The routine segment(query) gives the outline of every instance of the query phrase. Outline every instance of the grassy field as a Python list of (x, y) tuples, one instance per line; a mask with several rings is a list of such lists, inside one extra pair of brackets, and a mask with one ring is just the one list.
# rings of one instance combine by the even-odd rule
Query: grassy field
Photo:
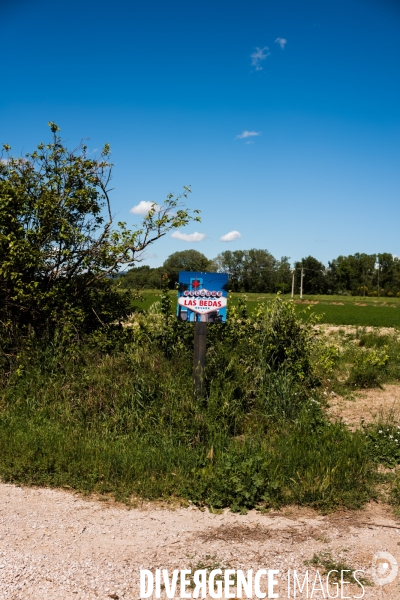
[[(326, 324), (386, 327), (400, 327), (400, 298), (382, 298), (343, 296), (324, 296), (304, 296), (302, 302), (295, 296), (296, 308), (300, 313), (307, 309), (321, 316), (321, 322)], [(239, 297), (246, 297), (249, 312), (253, 311), (259, 302), (268, 302), (275, 296), (271, 294), (245, 294), (233, 293), (230, 300), (231, 304), (237, 304)], [(134, 301), (134, 306), (147, 311), (155, 302), (159, 302), (161, 297), (160, 292), (156, 290), (147, 291), (143, 291), (143, 301)], [(171, 291), (171, 298), (176, 300), (176, 293)], [(175, 311), (175, 303), (172, 307)]]

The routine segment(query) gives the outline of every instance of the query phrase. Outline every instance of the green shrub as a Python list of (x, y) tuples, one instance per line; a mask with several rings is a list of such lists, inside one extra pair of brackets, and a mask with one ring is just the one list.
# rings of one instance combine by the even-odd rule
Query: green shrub
[(354, 357), (354, 361), (349, 376), (348, 383), (353, 386), (361, 388), (366, 388), (379, 386), (384, 377), (389, 359), (389, 355), (387, 351), (387, 346), (383, 346), (381, 350), (371, 348), (367, 348), (357, 352)]
[(89, 157), (86, 145), (82, 143), (72, 152), (63, 145), (56, 123), (49, 122), (53, 136), (49, 144), (40, 143), (33, 152), (14, 158), (8, 145), (2, 145), (6, 156), (0, 162), (0, 349), (4, 356), (19, 350), (24, 340), (34, 337), (51, 342), (57, 334), (76, 344), (85, 335), (106, 325), (125, 320), (130, 311), (131, 296), (112, 285), (111, 278), (117, 275), (124, 265), (132, 266), (147, 247), (169, 231), (199, 220), (198, 211), (189, 212), (182, 201), (191, 190), (185, 187), (182, 196), (174, 197), (171, 193), (158, 209), (156, 203), (144, 218), (140, 229), (129, 230), (123, 222), (115, 223), (110, 203), (110, 182), (112, 168), (109, 143), (105, 145), (98, 157)]

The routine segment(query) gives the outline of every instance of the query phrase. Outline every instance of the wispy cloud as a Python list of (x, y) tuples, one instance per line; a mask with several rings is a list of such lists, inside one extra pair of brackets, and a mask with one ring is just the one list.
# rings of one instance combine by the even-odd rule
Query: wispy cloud
[(230, 232), (229, 232), (226, 234), (222, 236), (221, 235), (220, 241), (225, 242), (231, 242), (236, 240), (242, 237), (239, 231), (234, 230)]
[(206, 234), (197, 232), (195, 232), (191, 234), (184, 234), (178, 231), (174, 231), (171, 235), (172, 238), (181, 240), (187, 242), (199, 242), (203, 241), (206, 237)]
[(262, 48), (256, 47), (255, 51), (251, 54), (251, 65), (256, 68), (254, 69), (257, 71), (261, 71), (263, 68), (262, 63), (270, 54), (269, 49), (266, 45)]
[(275, 40), (275, 43), (278, 43), (280, 45), (281, 49), (284, 49), (286, 44), (287, 44), (287, 40), (283, 38), (279, 37)]
[(261, 132), (244, 130), (241, 134), (237, 135), (235, 139), (244, 139), (252, 137), (256, 137), (261, 135)]
[(139, 204), (130, 209), (130, 213), (140, 215), (147, 215), (150, 210), (154, 207), (157, 212), (160, 208), (155, 202), (151, 201), (144, 201), (142, 200)]

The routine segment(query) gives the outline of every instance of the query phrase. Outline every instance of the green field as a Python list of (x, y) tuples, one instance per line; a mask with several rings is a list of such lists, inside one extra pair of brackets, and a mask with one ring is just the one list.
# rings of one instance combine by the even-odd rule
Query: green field
[[(328, 324), (385, 327), (400, 327), (400, 298), (383, 298), (342, 296), (304, 296), (302, 304), (295, 296), (296, 308), (300, 313), (309, 307), (306, 314), (310, 311), (321, 316), (321, 322)], [(230, 302), (236, 305), (240, 297), (245, 298), (250, 312), (255, 309), (257, 303), (270, 301), (274, 296), (270, 294), (242, 294), (236, 293), (231, 295)], [(145, 290), (143, 294), (143, 301), (134, 301), (132, 305), (146, 311), (152, 304), (161, 300), (161, 292), (156, 290), (150, 291)], [(171, 298), (176, 298), (176, 293), (171, 291)]]

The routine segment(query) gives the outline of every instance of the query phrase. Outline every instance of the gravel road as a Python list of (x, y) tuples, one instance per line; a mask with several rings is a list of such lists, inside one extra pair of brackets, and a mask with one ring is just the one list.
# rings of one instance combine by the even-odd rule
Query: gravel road
[[(287, 572), (289, 568), (304, 574), (307, 568), (304, 563), (318, 553), (329, 551), (334, 558), (341, 559), (353, 568), (363, 568), (370, 579), (372, 555), (378, 551), (388, 551), (400, 561), (400, 523), (395, 520), (389, 508), (383, 505), (372, 504), (362, 511), (338, 513), (324, 516), (310, 510), (294, 508), (263, 515), (253, 510), (244, 516), (228, 513), (214, 514), (194, 508), (166, 507), (149, 503), (136, 510), (113, 503), (89, 500), (65, 491), (31, 488), (0, 484), (0, 599), (71, 600), (139, 599), (139, 568), (196, 569), (205, 564), (235, 569), (279, 569), (279, 597), (287, 598)], [(383, 586), (366, 587), (364, 598), (400, 599), (399, 575), (392, 584)], [(359, 587), (346, 586), (346, 592), (349, 597), (362, 595)], [(322, 592), (314, 591), (313, 598), (324, 598)], [(298, 599), (308, 597), (297, 592)]]

